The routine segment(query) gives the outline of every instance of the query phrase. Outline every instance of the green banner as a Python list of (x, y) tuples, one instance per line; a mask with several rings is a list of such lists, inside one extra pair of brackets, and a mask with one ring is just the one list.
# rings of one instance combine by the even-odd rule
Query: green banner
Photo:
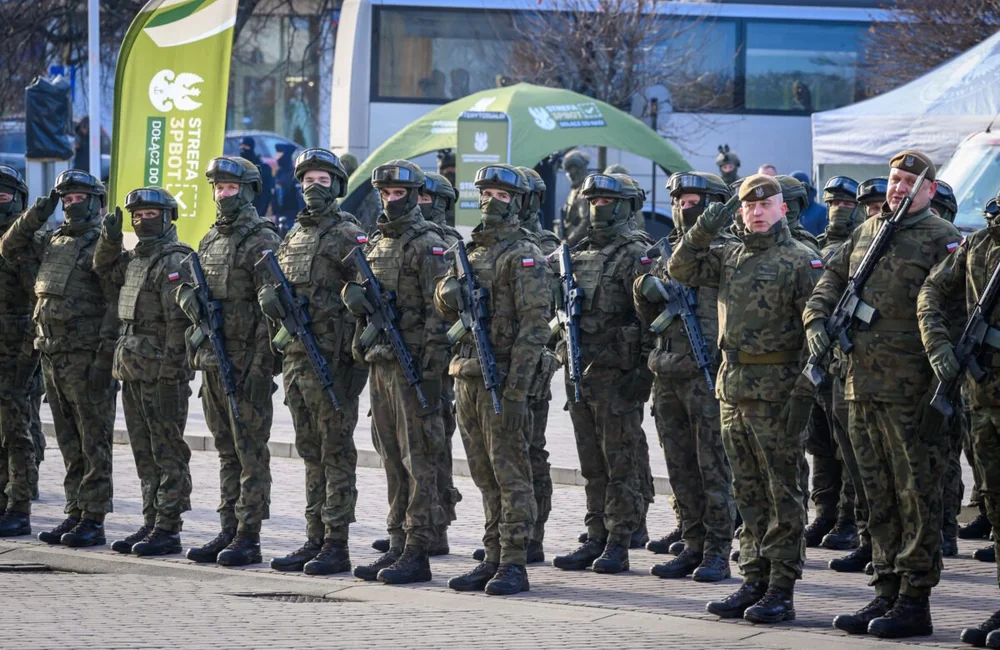
[(131, 24), (122, 45), (116, 66), (109, 208), (123, 205), (128, 191), (143, 186), (160, 186), (170, 191), (177, 200), (179, 209), (178, 232), (180, 239), (195, 246), (215, 220), (214, 198), (204, 173), (209, 161), (223, 152), (231, 50), (238, 0), (149, 0)]
[(481, 167), (491, 164), (508, 163), (510, 147), (510, 119), (507, 113), (499, 112), (485, 112), (467, 111), (460, 114), (457, 121), (456, 181), (459, 195), (456, 210), (456, 225), (474, 226), (480, 223), (479, 198), (474, 183), (476, 173)]

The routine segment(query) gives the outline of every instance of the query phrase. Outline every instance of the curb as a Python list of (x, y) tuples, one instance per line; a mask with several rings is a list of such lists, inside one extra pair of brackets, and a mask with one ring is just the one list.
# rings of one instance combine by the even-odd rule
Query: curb
[[(551, 466), (550, 471), (553, 484), (584, 486), (586, 482), (579, 469)], [(214, 440), (210, 435), (185, 434), (184, 439), (192, 451), (215, 451)], [(287, 442), (269, 441), (268, 446), (272, 457), (300, 459), (293, 443)], [(358, 467), (375, 468), (383, 467), (379, 454), (373, 449), (357, 449)], [(467, 459), (459, 457), (453, 457), (453, 476), (471, 477)], [(671, 495), (672, 493), (667, 477), (653, 476), (655, 494), (665, 496)], [(113, 435), (114, 444), (129, 445), (129, 439), (126, 429), (115, 428)], [(46, 437), (55, 440), (54, 423), (42, 421), (42, 429)]]

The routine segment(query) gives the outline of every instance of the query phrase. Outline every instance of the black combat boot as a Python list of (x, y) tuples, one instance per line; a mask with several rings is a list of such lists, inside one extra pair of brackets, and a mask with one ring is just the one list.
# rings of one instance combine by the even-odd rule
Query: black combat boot
[(958, 555), (958, 543), (957, 538), (953, 535), (947, 535), (942, 533), (941, 551), (943, 557), (954, 557)]
[(215, 563), (220, 552), (229, 546), (236, 535), (236, 529), (222, 529), (215, 539), (200, 547), (193, 547), (188, 550), (186, 554), (186, 558), (192, 561), (200, 563)]
[(358, 578), (367, 581), (373, 581), (377, 580), (378, 573), (384, 568), (391, 566), (398, 560), (402, 553), (402, 549), (391, 548), (374, 562), (368, 565), (356, 566), (353, 571), (353, 575)]
[(994, 564), (996, 560), (995, 551), (995, 546), (991, 543), (990, 545), (974, 551), (973, 558), (978, 561)]
[(632, 533), (629, 545), (629, 549), (637, 549), (644, 548), (650, 540), (646, 524), (644, 518), (643, 522), (637, 530)]
[(586, 543), (586, 542), (589, 537), (589, 532), (585, 531), (579, 535), (578, 536), (578, 543), (582, 544)]
[(818, 547), (823, 539), (834, 527), (836, 523), (835, 519), (820, 518), (816, 517), (805, 529), (805, 538), (807, 547), (811, 548)]
[(510, 564), (500, 564), (494, 577), (486, 584), (485, 591), (487, 595), (511, 595), (531, 590), (525, 566)]
[(564, 556), (556, 556), (553, 561), (553, 566), (565, 570), (583, 570), (592, 565), (595, 560), (602, 555), (606, 544), (605, 540), (588, 539), (586, 542), (572, 553)]
[(318, 554), (304, 565), (303, 572), (307, 575), (332, 575), (351, 571), (351, 563), (347, 540), (337, 540), (326, 538)]
[(857, 525), (853, 522), (843, 522), (838, 524), (828, 533), (823, 537), (820, 545), (825, 548), (833, 550), (847, 550), (855, 548), (859, 546), (860, 540)]
[(985, 514), (981, 513), (978, 516), (968, 523), (959, 527), (958, 533), (958, 537), (962, 539), (988, 539), (992, 530), (991, 522)]
[(0, 537), (11, 537), (27, 535), (31, 535), (30, 515), (26, 513), (7, 510), (0, 517)]
[(730, 556), (730, 561), (733, 562), (738, 563), (740, 559), (740, 549), (736, 548), (731, 551)]
[(912, 597), (900, 594), (891, 610), (884, 615), (871, 621), (868, 627), (868, 634), (882, 638), (906, 638), (916, 636), (928, 636), (933, 634), (933, 630), (928, 597)]
[(482, 562), (470, 572), (453, 578), (448, 581), (449, 588), (458, 591), (483, 591), (490, 580), (494, 577), (498, 570), (499, 566), (497, 563)]
[(485, 561), (485, 548), (478, 548), (473, 551), (472, 558), (477, 561), (481, 562)]
[(746, 610), (763, 598), (768, 588), (768, 583), (761, 581), (744, 582), (738, 590), (721, 601), (712, 601), (706, 604), (706, 610), (710, 613), (725, 619), (736, 618), (741, 618)]
[(785, 621), (791, 621), (795, 619), (795, 611), (793, 601), (793, 589), (771, 586), (767, 590), (763, 598), (744, 611), (744, 619), (755, 624), (773, 624)]
[(303, 571), (305, 564), (314, 559), (319, 554), (324, 541), (320, 538), (309, 538), (302, 547), (285, 556), (273, 558), (270, 562), (270, 568), (278, 571), (295, 572)]
[(446, 526), (442, 526), (439, 530), (438, 539), (428, 548), (427, 552), (428, 556), (441, 556), (450, 554), (450, 550)]
[(1000, 631), (995, 631), (988, 634), (986, 641), (986, 647), (989, 648), (1000, 649)]
[(431, 581), (432, 577), (426, 550), (406, 544), (402, 553), (395, 563), (379, 571), (376, 578), (381, 582), (387, 584), (406, 584)]
[(675, 543), (680, 541), (682, 536), (682, 532), (680, 528), (676, 528), (667, 535), (659, 539), (649, 541), (646, 545), (646, 549), (655, 554), (667, 554), (671, 546)]
[(70, 531), (64, 534), (60, 541), (62, 545), (77, 548), (98, 546), (102, 546), (106, 544), (105, 530), (103, 522), (99, 522), (89, 519), (81, 519), (79, 523)]
[(597, 573), (610, 574), (615, 574), (627, 571), (629, 570), (629, 558), (628, 549), (624, 546), (609, 541), (600, 557), (594, 560), (592, 566), (593, 571)]
[(864, 607), (849, 615), (837, 615), (832, 622), (834, 627), (850, 634), (867, 634), (870, 621), (885, 615), (892, 609), (895, 601), (880, 597), (876, 597)]
[(238, 532), (235, 538), (226, 548), (219, 552), (216, 563), (222, 566), (236, 567), (262, 563), (262, 558), (259, 533)]
[(961, 641), (976, 647), (984, 647), (991, 632), (1000, 629), (1000, 609), (985, 621), (975, 628), (966, 628), (961, 633)]
[(382, 553), (384, 553), (388, 551), (390, 547), (390, 540), (387, 538), (380, 538), (373, 541), (371, 545), (372, 548)]
[(716, 555), (705, 555), (702, 560), (701, 564), (695, 569), (692, 575), (693, 580), (699, 582), (717, 582), (731, 577), (731, 570), (729, 562), (724, 556)]
[(116, 540), (111, 544), (111, 549), (116, 552), (124, 554), (130, 554), (134, 545), (143, 540), (153, 531), (153, 525), (145, 524), (134, 533), (122, 539)]
[(179, 554), (183, 551), (179, 532), (173, 531), (169, 531), (159, 528), (154, 528), (152, 532), (145, 538), (141, 541), (137, 542), (132, 548), (132, 553), (137, 556), (161, 556)]
[(685, 542), (681, 541), (673, 543), (669, 546), (668, 552), (670, 555), (677, 556), (684, 551), (686, 547)]
[(843, 557), (831, 559), (828, 565), (830, 569), (839, 572), (860, 572), (864, 571), (866, 566), (872, 559), (872, 548), (870, 544), (862, 543), (859, 547), (849, 554)]
[(57, 526), (49, 531), (40, 532), (37, 537), (39, 540), (51, 545), (55, 545), (60, 544), (62, 535), (72, 530), (80, 522), (79, 518), (69, 517), (62, 522)]
[(540, 563), (545, 561), (543, 542), (536, 540), (530, 540), (526, 549), (526, 564)]
[(684, 578), (691, 574), (701, 563), (703, 559), (703, 554), (686, 549), (673, 559), (665, 563), (655, 565), (650, 569), (650, 573), (661, 578), (670, 579)]

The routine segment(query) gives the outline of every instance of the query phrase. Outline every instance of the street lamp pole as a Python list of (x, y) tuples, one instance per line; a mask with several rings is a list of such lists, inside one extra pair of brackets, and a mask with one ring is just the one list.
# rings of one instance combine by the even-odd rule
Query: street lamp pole
[(88, 131), (89, 143), (89, 171), (95, 178), (101, 178), (101, 127), (100, 104), (100, 77), (99, 0), (88, 0), (88, 103), (89, 125)]

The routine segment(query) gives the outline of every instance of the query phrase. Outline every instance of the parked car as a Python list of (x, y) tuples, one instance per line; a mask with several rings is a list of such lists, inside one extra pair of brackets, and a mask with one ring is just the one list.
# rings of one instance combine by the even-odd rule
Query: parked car
[[(23, 177), (26, 173), (26, 161), (25, 157), (26, 145), (26, 130), (24, 118), (12, 119), (0, 120), (0, 164), (10, 165), (20, 172)], [(101, 180), (106, 184), (110, 174), (110, 155), (102, 152), (101, 161)], [(110, 147), (110, 140), (102, 133), (102, 141), (108, 140), (102, 144), (102, 149)]]
[(224, 155), (239, 156), (239, 145), (243, 137), (252, 137), (255, 142), (255, 150), (262, 160), (268, 163), (271, 167), (273, 172), (277, 173), (277, 145), (287, 144), (295, 147), (292, 153), (293, 159), (302, 150), (304, 146), (274, 132), (253, 130), (226, 131), (224, 146)]

